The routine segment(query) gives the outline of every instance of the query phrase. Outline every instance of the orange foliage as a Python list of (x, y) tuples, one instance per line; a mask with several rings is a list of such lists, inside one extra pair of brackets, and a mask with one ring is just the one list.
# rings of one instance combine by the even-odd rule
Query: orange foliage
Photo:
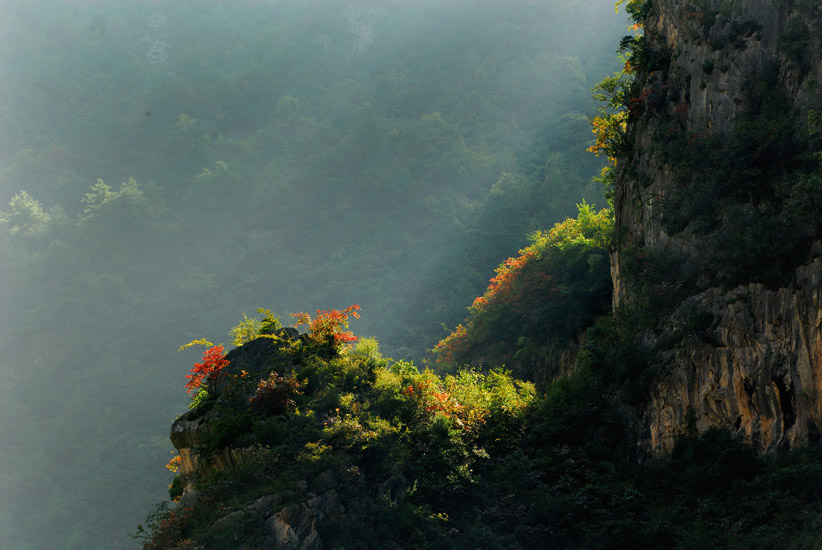
[(600, 115), (595, 116), (592, 122), (592, 133), (594, 133), (596, 138), (595, 144), (588, 148), (587, 151), (592, 152), (597, 156), (605, 155), (609, 159), (609, 163), (614, 167), (617, 161), (615, 152), (618, 144), (626, 130), (628, 114), (626, 110), (612, 114)]
[(179, 469), (181, 465), (181, 461), (182, 459), (180, 455), (176, 455), (171, 458), (169, 462), (166, 464), (166, 468), (171, 472), (176, 473)]
[(344, 330), (348, 327), (349, 317), (358, 318), (360, 306), (355, 304), (343, 310), (317, 310), (315, 318), (307, 313), (290, 314), (297, 320), (297, 326), (308, 325), (310, 339), (317, 344), (330, 344), (336, 347), (349, 343), (355, 342), (359, 339), (351, 332)]
[(429, 413), (443, 416), (453, 421), (454, 425), (464, 430), (470, 430), (483, 423), (489, 411), (481, 407), (465, 405), (458, 400), (449, 389), (454, 390), (454, 386), (444, 388), (437, 384), (433, 384), (429, 381), (425, 380), (403, 389), (403, 394), (408, 398), (418, 400), (423, 410)]
[[(519, 255), (509, 258), (496, 268), (495, 273), (484, 293), (475, 299), (469, 309), (469, 318), (435, 346), (434, 350), (439, 364), (453, 365), (468, 361), (480, 349), (487, 346), (494, 332), (504, 332), (508, 327), (516, 326), (520, 336), (529, 337), (545, 328), (548, 322), (565, 323), (562, 319), (548, 317), (547, 310), (557, 311), (574, 298), (571, 289), (576, 281), (568, 278), (568, 259), (580, 256), (572, 251), (582, 248), (591, 251), (608, 249), (612, 232), (612, 216), (608, 209), (597, 212), (584, 202), (578, 206), (578, 216), (556, 224), (547, 232), (539, 231), (532, 235), (533, 244), (519, 251)], [(572, 291), (581, 294), (588, 291), (584, 289)]]

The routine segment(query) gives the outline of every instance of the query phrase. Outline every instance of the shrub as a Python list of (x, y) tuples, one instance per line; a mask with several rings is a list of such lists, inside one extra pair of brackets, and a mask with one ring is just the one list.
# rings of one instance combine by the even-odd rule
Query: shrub
[(309, 330), (309, 340), (314, 345), (334, 353), (339, 351), (344, 346), (359, 340), (352, 332), (344, 330), (348, 327), (350, 317), (359, 318), (360, 305), (353, 305), (343, 310), (327, 310), (323, 311), (317, 310), (314, 317), (307, 313), (297, 313), (292, 315), (297, 321), (297, 326), (307, 325)]
[(259, 381), (255, 393), (249, 400), (252, 410), (267, 416), (282, 415), (297, 405), (293, 398), (301, 394), (300, 388), (301, 384), (293, 372), (283, 377), (274, 371), (266, 378)]

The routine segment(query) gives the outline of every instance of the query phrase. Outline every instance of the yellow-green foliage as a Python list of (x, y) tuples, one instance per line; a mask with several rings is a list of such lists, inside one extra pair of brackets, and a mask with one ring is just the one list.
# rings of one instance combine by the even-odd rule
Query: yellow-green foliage
[(613, 212), (609, 209), (603, 209), (598, 212), (592, 206), (583, 201), (578, 207), (578, 218), (569, 218), (562, 222), (557, 224), (549, 231), (538, 231), (530, 236), (533, 244), (524, 250), (534, 249), (546, 251), (553, 247), (563, 250), (576, 246), (583, 246), (595, 249), (606, 249), (610, 246), (613, 235)]
[(439, 364), (444, 366), (466, 364), (487, 367), (506, 364), (523, 377), (532, 376), (525, 365), (535, 362), (552, 340), (561, 340), (563, 344), (589, 325), (595, 316), (608, 310), (611, 289), (608, 250), (613, 236), (613, 215), (610, 209), (597, 210), (584, 202), (578, 205), (578, 216), (557, 224), (548, 231), (539, 231), (531, 235), (532, 244), (519, 251), (519, 256), (509, 258), (499, 266), (485, 293), (475, 299), (469, 310), (469, 317), (434, 348)]
[(256, 312), (263, 315), (263, 319), (249, 318), (244, 312), (242, 321), (230, 329), (230, 334), (234, 346), (240, 346), (261, 336), (267, 336), (272, 335), (282, 327), (279, 317), (275, 316), (270, 309), (258, 308)]
[(178, 348), (179, 351), (183, 351), (193, 347), (201, 347), (204, 349), (210, 348), (214, 346), (213, 343), (204, 338), (193, 340), (186, 344), (182, 345)]
[(256, 318), (250, 318), (243, 312), (243, 320), (237, 325), (230, 329), (230, 334), (234, 346), (240, 346), (256, 338), (260, 333), (261, 325), (262, 325), (260, 320)]

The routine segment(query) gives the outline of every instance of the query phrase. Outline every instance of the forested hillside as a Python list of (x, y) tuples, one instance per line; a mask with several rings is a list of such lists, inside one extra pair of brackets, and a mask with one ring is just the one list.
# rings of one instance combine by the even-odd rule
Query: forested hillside
[(822, 77), (822, 10), (810, 0), (704, 0), (618, 0), (635, 23), (620, 43), (624, 70), (601, 81), (594, 94), (603, 103), (592, 124), (597, 139), (589, 149), (609, 160), (601, 175), (611, 207), (599, 210), (582, 201), (575, 216), (530, 234), (530, 243), (499, 264), (485, 291), (477, 293), (462, 324), (436, 346), (437, 373), (383, 357), (373, 339), (358, 339), (348, 326), (361, 313), (358, 305), (295, 316), (303, 335), (264, 310), (262, 319), (244, 319), (235, 329), (234, 350), (199, 341), (206, 349), (189, 376), (190, 410), (173, 422), (170, 437), (179, 452), (168, 466), (177, 471), (166, 501), (137, 529), (145, 550), (377, 548), (744, 549), (818, 549), (822, 524), (822, 399), (822, 322), (822, 232), (817, 218), (822, 170), (818, 84)]
[(600, 186), (591, 181), (603, 164), (584, 150), (592, 144), (589, 121), (597, 109), (590, 92), (597, 80), (619, 68), (614, 53), (626, 21), (613, 14), (611, 2), (339, 2), (102, 2), (6, 1), (0, 27), (0, 440), (0, 546), (13, 550), (130, 548), (136, 545), (126, 535), (157, 499), (167, 477), (161, 467), (171, 455), (165, 429), (184, 402), (179, 390), (189, 358), (175, 352), (179, 345), (204, 335), (230, 343), (229, 328), (258, 307), (272, 307), (280, 314), (360, 304), (364, 314), (356, 332), (379, 338), (386, 354), (418, 361), (465, 316), (465, 306), (484, 289), (497, 263), (528, 243), (526, 236), (574, 214), (581, 199), (603, 207)]

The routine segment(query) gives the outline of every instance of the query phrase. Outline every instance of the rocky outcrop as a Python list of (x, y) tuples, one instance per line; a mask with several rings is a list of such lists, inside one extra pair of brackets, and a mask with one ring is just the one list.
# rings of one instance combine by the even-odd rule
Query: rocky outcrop
[(749, 92), (752, 83), (775, 71), (773, 84), (788, 101), (784, 116), (805, 119), (809, 108), (819, 102), (818, 86), (822, 81), (822, 4), (811, 0), (703, 0), (653, 0), (650, 15), (645, 24), (648, 65), (638, 76), (633, 106), (638, 113), (629, 124), (630, 153), (619, 165), (614, 193), (616, 231), (622, 240), (612, 256), (612, 270), (614, 277), (614, 305), (619, 306), (627, 295), (622, 279), (622, 250), (628, 244), (683, 251), (697, 257), (703, 242), (687, 231), (671, 236), (661, 224), (663, 206), (681, 181), (682, 175), (660, 152), (660, 141), (666, 140), (667, 124), (696, 137), (728, 135), (739, 117), (752, 109)]
[[(181, 458), (180, 469), (182, 476), (184, 493), (188, 491), (195, 476), (217, 470), (229, 470), (237, 467), (243, 463), (249, 453), (246, 449), (225, 448), (211, 454), (205, 459), (201, 458), (196, 449), (205, 443), (215, 421), (219, 419), (220, 413), (213, 408), (213, 403), (206, 402), (176, 419), (171, 427), (170, 438)], [(240, 376), (243, 370), (256, 379), (263, 377), (279, 366), (283, 359), (282, 349), (301, 336), (296, 329), (290, 327), (279, 330), (275, 337), (260, 337), (230, 351), (225, 357), (229, 362), (219, 379), (209, 381), (210, 386), (208, 390), (215, 393), (221, 390), (230, 376)]]
[(242, 465), (253, 451), (241, 448), (224, 448), (211, 453), (205, 458), (201, 457), (197, 450), (199, 446), (203, 445), (211, 429), (211, 424), (220, 416), (215, 410), (206, 407), (192, 410), (178, 418), (172, 425), (170, 438), (180, 457), (180, 470), (183, 494), (190, 491), (197, 477), (218, 470), (229, 471)]
[[(303, 482), (299, 493), (292, 492), (278, 493), (262, 496), (243, 508), (220, 517), (213, 526), (214, 531), (225, 531), (233, 533), (236, 548), (263, 550), (322, 550), (324, 546), (319, 530), (324, 526), (343, 525), (348, 521), (347, 512), (338, 495), (336, 478), (329, 472), (324, 472), (313, 481), (308, 492), (309, 485)], [(253, 534), (253, 544), (248, 539), (249, 533), (242, 527), (250, 522), (258, 527)]]
[[(618, 242), (611, 258), (615, 309), (633, 300), (625, 275), (626, 251), (631, 247), (654, 251), (676, 252), (696, 266), (712, 247), (710, 240), (690, 225), (670, 234), (663, 223), (663, 209), (686, 180), (703, 176), (685, 172), (663, 153), (666, 136), (688, 136), (691, 140), (730, 136), (741, 119), (760, 108), (752, 99), (751, 87), (769, 85), (784, 101), (784, 115), (803, 129), (811, 112), (820, 108), (819, 85), (822, 81), (822, 3), (810, 0), (654, 0), (645, 26), (646, 64), (637, 76), (627, 134), (630, 152), (619, 162), (614, 190), (615, 226)], [(648, 399), (637, 411), (640, 446), (651, 453), (668, 452), (679, 434), (716, 427), (729, 428), (762, 452), (822, 441), (822, 299), (820, 293), (822, 262), (810, 249), (792, 265), (809, 262), (796, 270), (794, 281), (782, 288), (768, 288), (755, 284), (719, 289), (722, 273), (703, 275), (692, 292), (700, 292), (684, 301), (665, 328), (652, 339), (657, 344), (678, 334), (684, 338), (674, 348), (659, 352), (654, 362)], [(683, 316), (695, 311), (713, 318), (712, 325), (696, 334), (682, 336)], [(763, 179), (757, 185), (776, 185), (776, 181)], [(724, 222), (721, 218), (712, 222), (721, 227)]]
[[(322, 550), (324, 546), (319, 531), (323, 525), (341, 525), (347, 521), (347, 511), (338, 494), (338, 478), (328, 470), (312, 480), (297, 482), (293, 490), (268, 495), (258, 498), (251, 504), (220, 517), (213, 529), (233, 533), (236, 548), (268, 550)], [(180, 505), (184, 508), (195, 504), (201, 497), (197, 489), (197, 481), (216, 471), (232, 472), (257, 459), (259, 454), (265, 455), (269, 450), (256, 446), (241, 448), (223, 446), (203, 452), (223, 413), (213, 400), (203, 403), (178, 418), (172, 425), (170, 437), (181, 458), (179, 471), (181, 487)], [(232, 350), (225, 357), (229, 362), (219, 379), (209, 381), (208, 391), (214, 395), (238, 391), (238, 387), (227, 383), (231, 376), (237, 379), (248, 376), (253, 380), (264, 378), (273, 370), (291, 369), (289, 355), (282, 353), (283, 348), (300, 337), (295, 328), (283, 328), (273, 337), (258, 338)], [(259, 527), (254, 530), (252, 543), (247, 540), (246, 526), (250, 522)], [(241, 392), (238, 396), (243, 403), (252, 395)]]
[[(192, 481), (197, 474), (203, 474), (216, 470), (229, 470), (237, 467), (245, 461), (248, 452), (243, 449), (225, 448), (211, 454), (206, 458), (201, 458), (196, 449), (205, 443), (215, 421), (220, 417), (220, 413), (213, 408), (213, 403), (207, 402), (177, 418), (171, 426), (171, 442), (180, 454), (180, 472), (182, 476), (184, 493), (190, 490)], [(276, 338), (265, 337), (256, 339), (232, 350), (225, 357), (229, 362), (219, 379), (209, 381), (209, 391), (216, 392), (221, 390), (230, 376), (238, 376), (244, 371), (256, 378), (264, 376), (274, 369), (282, 358), (281, 349), (300, 336), (295, 328), (285, 328), (280, 330)]]
[[(750, 285), (727, 291), (711, 289), (687, 300), (674, 317), (682, 323), (683, 317), (708, 314), (714, 317), (712, 325), (698, 334), (687, 335), (681, 346), (659, 355), (659, 371), (651, 385), (648, 404), (641, 419), (641, 446), (650, 452), (663, 453), (671, 450), (676, 438), (693, 430), (701, 432), (711, 427), (729, 427), (760, 451), (770, 452), (782, 447), (793, 447), (822, 442), (822, 267), (822, 257), (797, 270), (795, 282), (791, 288), (768, 290), (761, 285)], [(668, 335), (682, 328), (674, 324), (668, 327)]]

